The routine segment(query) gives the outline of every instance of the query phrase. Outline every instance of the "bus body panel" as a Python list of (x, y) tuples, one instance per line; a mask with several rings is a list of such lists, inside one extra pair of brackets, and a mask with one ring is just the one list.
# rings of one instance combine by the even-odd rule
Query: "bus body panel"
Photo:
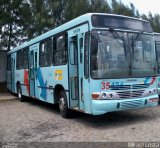
[[(90, 92), (91, 108), (88, 108), (88, 112), (90, 110), (92, 111), (89, 113), (96, 115), (109, 112), (123, 110), (131, 109), (135, 108), (139, 108), (155, 106), (157, 105), (158, 97), (156, 89), (156, 77), (148, 77), (144, 78), (131, 78), (121, 79), (95, 80), (91, 79), (90, 83), (92, 84), (90, 87)], [(100, 95), (100, 98), (95, 98), (97, 99), (92, 98), (92, 93), (96, 93)], [(109, 95), (113, 95), (110, 98)], [(152, 101), (153, 98), (153, 103)]]
[(22, 94), (25, 96), (29, 96), (29, 85), (27, 79), (28, 81), (28, 70), (16, 70), (15, 73), (16, 76), (15, 81), (17, 85), (19, 83), (21, 86)]
[[(144, 98), (129, 99), (121, 100), (92, 100), (92, 110), (91, 114), (95, 115), (99, 115), (104, 114), (110, 112), (126, 110), (142, 108), (148, 107), (152, 107), (157, 106), (157, 101), (155, 102), (150, 102), (150, 97), (146, 97)], [(152, 97), (157, 100), (158, 100), (158, 99), (157, 95), (153, 95)], [(147, 101), (147, 105), (146, 103)]]
[(55, 103), (54, 100), (54, 87), (55, 89), (56, 85), (60, 85), (63, 86), (64, 90), (67, 91), (68, 91), (68, 70), (67, 65), (55, 66), (48, 67), (38, 68), (37, 75), (38, 85), (36, 89), (38, 90), (38, 94), (40, 94), (36, 97), (43, 101), (51, 103)]
[(160, 96), (160, 76), (157, 76), (157, 83), (158, 93)]

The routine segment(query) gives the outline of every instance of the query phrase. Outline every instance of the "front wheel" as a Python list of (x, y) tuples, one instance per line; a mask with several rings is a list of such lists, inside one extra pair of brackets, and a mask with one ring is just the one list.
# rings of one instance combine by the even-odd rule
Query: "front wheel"
[(63, 91), (61, 91), (59, 97), (59, 108), (61, 116), (65, 118), (69, 118), (70, 116), (70, 111), (68, 107), (67, 97), (65, 92)]
[(17, 87), (17, 95), (18, 99), (22, 102), (24, 102), (24, 99), (22, 95), (22, 92), (20, 84), (18, 84)]

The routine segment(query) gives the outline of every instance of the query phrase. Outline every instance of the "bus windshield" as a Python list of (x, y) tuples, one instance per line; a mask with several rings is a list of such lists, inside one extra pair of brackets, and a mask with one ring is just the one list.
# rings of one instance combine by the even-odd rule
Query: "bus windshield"
[(157, 65), (158, 69), (157, 70), (158, 74), (160, 74), (160, 42), (157, 42), (156, 40), (156, 51)]
[(130, 77), (134, 77), (153, 76), (155, 75), (154, 56), (154, 46), (153, 37), (154, 36), (141, 33), (134, 33), (117, 31), (101, 30), (93, 30), (91, 36), (91, 74), (92, 78), (109, 78)]

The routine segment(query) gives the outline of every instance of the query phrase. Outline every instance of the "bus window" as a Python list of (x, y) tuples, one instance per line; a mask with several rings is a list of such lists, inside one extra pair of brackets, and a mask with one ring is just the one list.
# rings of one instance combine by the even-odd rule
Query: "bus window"
[(61, 35), (59, 36), (55, 38), (54, 39), (53, 57), (53, 65), (61, 65), (66, 64), (67, 60), (67, 48), (66, 39), (66, 35)]
[(156, 54), (158, 67), (158, 74), (160, 74), (160, 43), (158, 42), (156, 42)]
[(80, 63), (82, 63), (83, 55), (82, 51), (83, 49), (83, 37), (79, 39), (80, 51)]
[(149, 42), (144, 42), (143, 44), (144, 48), (143, 46), (144, 50), (144, 54), (143, 52), (144, 56), (144, 61), (146, 62), (150, 62), (151, 60), (151, 43)]
[(83, 38), (81, 38), (79, 39), (80, 45), (80, 49), (83, 48)]
[(76, 37), (75, 36), (71, 42), (70, 46), (71, 46), (70, 50), (70, 54), (71, 58), (70, 56), (70, 62), (72, 65), (76, 65), (77, 63), (78, 57), (77, 59), (77, 54), (78, 50)]
[(23, 50), (21, 50), (17, 52), (17, 58), (16, 65), (16, 69), (19, 70), (23, 68)]
[(23, 50), (23, 67), (24, 69), (28, 69), (28, 50), (30, 49), (26, 48)]
[(42, 67), (51, 66), (52, 54), (52, 38), (50, 38), (42, 42), (40, 46), (39, 63), (40, 67)]
[(84, 47), (85, 45), (84, 54), (84, 74), (85, 78), (88, 78), (89, 72), (88, 64), (89, 60), (89, 34), (88, 31), (85, 35), (85, 43)]

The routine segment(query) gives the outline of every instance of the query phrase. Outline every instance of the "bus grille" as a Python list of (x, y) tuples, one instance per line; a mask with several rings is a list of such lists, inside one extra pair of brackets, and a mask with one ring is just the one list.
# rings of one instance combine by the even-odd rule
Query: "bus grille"
[(123, 109), (129, 109), (136, 108), (140, 107), (143, 103), (143, 101), (141, 100), (133, 100), (135, 101), (131, 100), (133, 101), (126, 101), (121, 103), (120, 108)]
[(116, 96), (120, 99), (126, 99), (139, 98), (143, 97), (143, 95), (146, 89), (149, 88), (150, 84), (148, 83), (149, 84), (145, 83), (147, 84), (141, 84), (125, 85), (116, 85), (118, 86), (114, 85), (116, 86), (112, 85), (110, 86), (110, 90), (113, 90), (117, 92), (115, 93), (119, 96)]
[(110, 86), (110, 90), (122, 90), (135, 89), (141, 89), (148, 88), (150, 84), (134, 84), (132, 85), (123, 85), (113, 86), (115, 85), (111, 86), (113, 85)]
[(118, 86), (110, 86), (110, 89), (113, 90), (126, 90), (131, 89), (131, 85), (120, 85)]
[(143, 94), (145, 90), (137, 90), (135, 91), (131, 91), (117, 92), (117, 93), (119, 97), (120, 98), (124, 99), (128, 99), (133, 98), (142, 97), (142, 93)]
[(133, 86), (132, 84), (132, 89), (141, 89), (148, 88), (150, 84), (134, 84)]

